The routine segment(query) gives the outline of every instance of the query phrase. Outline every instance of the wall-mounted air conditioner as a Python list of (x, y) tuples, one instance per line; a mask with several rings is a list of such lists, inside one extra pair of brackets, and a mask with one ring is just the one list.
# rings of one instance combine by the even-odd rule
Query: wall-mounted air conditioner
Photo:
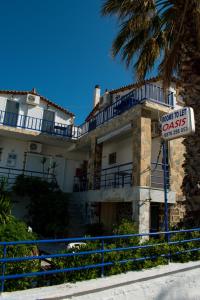
[(33, 105), (39, 105), (40, 101), (40, 97), (36, 95), (28, 94), (27, 93), (26, 102), (27, 103)]
[(41, 153), (42, 149), (42, 144), (37, 142), (29, 142), (28, 145), (28, 152), (37, 153)]
[(151, 126), (152, 137), (156, 137), (161, 135), (161, 127), (159, 122), (157, 121), (152, 121)]

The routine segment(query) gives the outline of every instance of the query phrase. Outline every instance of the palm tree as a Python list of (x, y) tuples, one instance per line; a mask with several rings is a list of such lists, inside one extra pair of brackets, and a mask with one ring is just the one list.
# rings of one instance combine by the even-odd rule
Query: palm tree
[[(119, 54), (127, 66), (131, 66), (136, 73), (138, 80), (144, 79), (148, 73), (158, 62), (160, 75), (162, 76), (164, 87), (168, 86), (174, 74), (180, 81), (181, 87), (183, 91), (182, 96), (185, 104), (193, 108), (195, 113), (196, 127), (196, 132), (194, 136), (187, 137), (184, 142), (186, 147), (185, 162), (185, 172), (186, 176), (183, 186), (184, 191), (187, 196), (187, 205), (188, 209), (192, 210), (193, 220), (200, 222), (199, 214), (200, 210), (200, 137), (200, 111), (199, 107), (200, 95), (200, 0), (106, 0), (102, 7), (102, 14), (116, 16), (120, 26), (120, 30), (114, 40), (112, 47), (112, 54), (115, 58)], [(194, 202), (199, 204), (194, 208)], [(198, 215), (198, 218), (194, 215)]]

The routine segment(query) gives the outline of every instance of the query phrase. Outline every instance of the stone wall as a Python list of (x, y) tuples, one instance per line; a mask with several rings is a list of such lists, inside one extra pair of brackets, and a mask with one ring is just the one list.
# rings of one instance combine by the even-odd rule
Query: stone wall
[(184, 168), (184, 163), (185, 159), (184, 157), (185, 151), (185, 147), (183, 143), (184, 138), (178, 138), (180, 139), (176, 139), (169, 142), (169, 153), (170, 175), (170, 182), (171, 190), (176, 192), (176, 204), (171, 206), (170, 211), (170, 223), (172, 226), (177, 224), (178, 223), (183, 221), (185, 216), (186, 210), (186, 206), (185, 197), (183, 194), (182, 185), (183, 187), (183, 180), (185, 175)]
[(136, 186), (149, 186), (150, 184), (150, 178), (151, 156), (151, 113), (147, 111), (143, 110), (141, 110), (141, 115), (137, 119), (133, 121), (133, 143), (132, 147), (133, 155), (133, 185)]

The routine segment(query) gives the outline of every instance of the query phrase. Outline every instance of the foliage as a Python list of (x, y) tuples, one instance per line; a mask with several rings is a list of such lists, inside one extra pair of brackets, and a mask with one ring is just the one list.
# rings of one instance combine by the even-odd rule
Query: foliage
[[(32, 240), (36, 239), (36, 235), (28, 231), (28, 229), (25, 223), (18, 221), (13, 216), (9, 223), (0, 225), (0, 241), (3, 242), (25, 240)], [(34, 261), (27, 261), (7, 263), (6, 266), (6, 270), (5, 274), (16, 274), (32, 272), (37, 271), (40, 269), (38, 260)], [(38, 253), (37, 247), (33, 245), (17, 245), (15, 246), (7, 246), (7, 253), (6, 257), (21, 257), (35, 255)], [(5, 281), (5, 291), (12, 291), (22, 289), (30, 288), (34, 286), (34, 278), (21, 278), (23, 279), (9, 280)], [(0, 250), (0, 257), (3, 258), (3, 248), (1, 245)], [(2, 264), (0, 264), (0, 268), (2, 268)]]
[(90, 236), (100, 236), (105, 234), (105, 232), (104, 227), (102, 223), (94, 223), (92, 224), (88, 224), (86, 228), (86, 234)]
[(158, 61), (164, 80), (169, 83), (171, 76), (175, 73), (179, 75), (181, 68), (181, 64), (185, 55), (191, 55), (192, 53), (187, 46), (188, 45), (198, 51), (200, 47), (199, 39), (200, 35), (200, 3), (196, 0), (188, 0), (184, 1), (180, 0), (159, 0), (155, 1), (149, 0), (141, 1), (123, 0), (105, 0), (102, 9), (102, 15), (113, 15), (117, 17), (120, 25), (120, 29), (113, 43), (112, 50), (113, 57), (120, 53), (122, 58), (128, 66), (135, 62), (134, 67), (139, 79), (143, 79)]
[[(160, 265), (168, 264), (169, 260), (176, 262), (186, 262), (190, 260), (196, 260), (200, 259), (200, 251), (191, 251), (177, 255), (175, 254), (178, 252), (188, 250), (194, 248), (200, 248), (200, 241), (196, 241), (178, 244), (168, 244), (165, 240), (164, 235), (157, 238), (151, 238), (143, 240), (136, 238), (138, 237), (121, 239), (104, 240), (104, 249), (108, 250), (108, 252), (85, 255), (70, 257), (59, 258), (53, 259), (53, 264), (55, 269), (70, 268), (89, 265), (100, 264), (103, 262), (112, 262), (113, 266), (104, 266), (104, 275), (108, 276), (133, 270), (139, 270), (154, 267)], [(93, 269), (89, 269), (63, 273), (49, 278), (51, 284), (66, 282), (72, 282), (100, 277), (101, 273), (101, 267)], [(121, 224), (113, 230), (117, 234), (129, 234), (136, 233), (136, 229), (134, 223), (126, 220), (123, 220)], [(89, 241), (86, 246), (84, 246), (79, 249), (76, 248), (63, 251), (66, 253), (102, 249), (102, 240), (97, 241)], [(182, 233), (171, 236), (170, 239), (171, 242), (192, 238), (200, 238), (200, 233), (195, 232), (193, 233)], [(127, 248), (124, 250), (109, 252), (109, 250), (117, 248)], [(139, 249), (129, 249), (135, 246)], [(172, 257), (168, 257), (170, 253)]]
[[(73, 282), (97, 278), (101, 276), (102, 271), (101, 262), (112, 263), (112, 265), (104, 266), (104, 275), (108, 276), (134, 270), (138, 270), (155, 267), (159, 265), (168, 264), (169, 260), (175, 262), (186, 262), (190, 260), (196, 260), (200, 259), (200, 251), (190, 251), (186, 253), (185, 251), (194, 248), (200, 248), (200, 232), (194, 232), (190, 233), (185, 233), (171, 234), (170, 239), (170, 244), (167, 243), (164, 236), (142, 240), (137, 238), (117, 239), (108, 239), (91, 241), (87, 241), (85, 245), (81, 245), (68, 250), (67, 246), (61, 253), (66, 254), (77, 254), (82, 251), (82, 255), (54, 258), (50, 261), (52, 269), (76, 268), (77, 270), (38, 277), (36, 281), (29, 279), (18, 280), (16, 284), (8, 281), (7, 286), (8, 289), (23, 289), (35, 285), (40, 286), (58, 284), (65, 282)], [(34, 236), (27, 236), (27, 228), (22, 224), (18, 223), (14, 223), (9, 230), (0, 231), (1, 240), (7, 240), (7, 236), (12, 237), (9, 239), (34, 239)], [(39, 264), (32, 262), (16, 264), (17, 268), (13, 263), (6, 271), (12, 273), (30, 272), (39, 270)], [(130, 234), (135, 233), (136, 229), (134, 223), (123, 219), (121, 224), (113, 230), (118, 234)], [(31, 246), (19, 246), (16, 251), (13, 246), (9, 250), (11, 256), (26, 256), (36, 250)], [(102, 249), (107, 251), (103, 253), (96, 253), (84, 254), (84, 252), (91, 251), (97, 251)], [(99, 265), (99, 267), (87, 268), (90, 265)], [(20, 228), (21, 236), (17, 236), (18, 228)], [(126, 248), (115, 251), (109, 251), (117, 248)], [(82, 270), (78, 270), (78, 267), (87, 267)], [(191, 242), (187, 242), (188, 239), (195, 239)], [(186, 242), (176, 243), (181, 240)], [(137, 249), (131, 248), (137, 246)]]
[(7, 185), (7, 182), (5, 178), (2, 178), (0, 181), (0, 224), (4, 224), (8, 222), (11, 218), (11, 203), (10, 199), (9, 194), (6, 189)]
[(68, 207), (67, 202), (68, 198), (66, 194), (61, 191), (55, 182), (48, 182), (39, 178), (29, 177), (25, 177), (21, 175), (17, 179), (14, 188), (15, 193), (21, 196), (28, 196), (30, 199), (29, 212), (30, 224), (33, 229), (37, 234), (48, 237), (61, 237), (66, 236), (67, 232), (68, 218)]

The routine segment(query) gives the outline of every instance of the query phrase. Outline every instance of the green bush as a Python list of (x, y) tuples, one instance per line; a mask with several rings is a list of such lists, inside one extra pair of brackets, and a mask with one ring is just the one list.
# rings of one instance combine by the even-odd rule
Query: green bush
[[(200, 242), (196, 241), (175, 245), (170, 245), (165, 241), (165, 237), (164, 236), (157, 238), (149, 238), (148, 240), (142, 241), (137, 237), (114, 239), (104, 241), (104, 249), (124, 248), (134, 246), (138, 246), (138, 249), (126, 250), (107, 252), (102, 255), (101, 253), (72, 257), (53, 259), (54, 266), (59, 269), (76, 267), (94, 264), (100, 264), (103, 256), (104, 262), (112, 262), (113, 266), (104, 266), (104, 275), (108, 276), (134, 270), (139, 270), (154, 267), (160, 265), (168, 264), (169, 260), (180, 262), (185, 262), (189, 260), (195, 260), (200, 259), (200, 251), (185, 253), (178, 256), (175, 255), (170, 258), (168, 256), (169, 253), (173, 254), (178, 251), (183, 251), (187, 249), (196, 248), (200, 247)], [(97, 268), (95, 269), (89, 269), (81, 271), (77, 271), (69, 272), (57, 275), (51, 278), (51, 284), (74, 281), (78, 281), (100, 277), (101, 273), (101, 268)], [(134, 223), (126, 220), (122, 220), (122, 223), (114, 228), (114, 233), (120, 235), (132, 234), (137, 233), (136, 227)], [(177, 241), (181, 239), (198, 238), (200, 234), (196, 232), (193, 233), (181, 234), (171, 236), (171, 241)], [(101, 249), (102, 246), (101, 241), (91, 241), (81, 250), (85, 251), (92, 250)], [(70, 250), (66, 250), (65, 253), (74, 252), (79, 252), (79, 249), (74, 249)], [(146, 245), (152, 245), (146, 249)], [(118, 261), (124, 261), (123, 265)], [(147, 258), (145, 260), (139, 258)], [(127, 262), (124, 260), (131, 260)], [(138, 261), (131, 261), (136, 260)]]
[(5, 178), (1, 178), (0, 183), (0, 224), (4, 224), (10, 221), (11, 217), (11, 201), (9, 195), (9, 193), (7, 191), (7, 182)]
[(63, 193), (59, 188), (55, 182), (48, 182), (42, 179), (33, 177), (25, 177), (21, 174), (17, 179), (15, 185), (13, 189), (16, 194), (22, 196), (28, 196), (30, 199), (30, 204), (28, 208), (28, 213), (30, 224), (34, 231), (38, 234), (42, 236), (49, 237), (63, 237), (67, 235), (68, 223), (68, 198), (67, 194)]
[[(27, 228), (26, 224), (13, 218), (9, 223), (0, 225), (0, 241), (3, 242), (25, 240), (33, 240), (37, 238), (34, 233), (28, 232), (28, 228)], [(38, 259), (34, 261), (27, 261), (7, 263), (6, 266), (6, 270), (5, 274), (16, 274), (39, 271), (40, 268)], [(35, 255), (38, 253), (37, 247), (33, 245), (17, 245), (15, 246), (7, 246), (7, 253), (6, 257), (21, 257)], [(23, 279), (9, 280), (5, 280), (5, 291), (11, 291), (30, 288), (34, 286), (35, 278), (21, 278)], [(1, 245), (0, 250), (0, 257), (3, 258), (3, 248)], [(0, 264), (0, 268), (2, 268), (2, 264)]]

